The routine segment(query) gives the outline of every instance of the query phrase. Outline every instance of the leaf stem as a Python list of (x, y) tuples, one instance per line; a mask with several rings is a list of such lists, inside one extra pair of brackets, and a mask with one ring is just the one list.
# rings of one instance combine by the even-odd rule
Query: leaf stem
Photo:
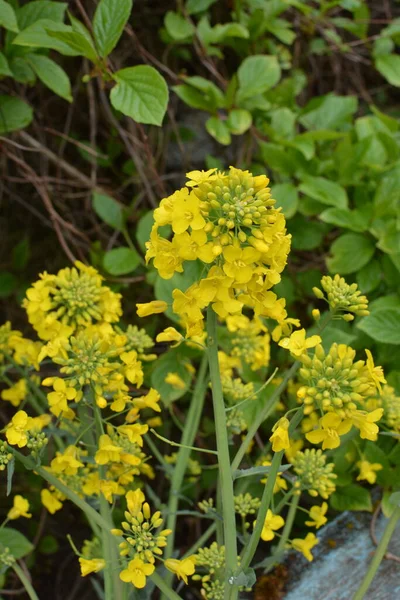
[(27, 593), (27, 594), (31, 600), (39, 600), (39, 599), (31, 583), (22, 569), (19, 565), (15, 563), (12, 567), (15, 572), (23, 585)]

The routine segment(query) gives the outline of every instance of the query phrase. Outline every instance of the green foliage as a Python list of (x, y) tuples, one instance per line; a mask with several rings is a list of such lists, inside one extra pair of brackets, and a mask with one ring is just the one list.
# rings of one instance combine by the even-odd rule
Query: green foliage
[(139, 265), (141, 261), (140, 257), (134, 248), (120, 247), (108, 251), (104, 254), (103, 261), (104, 269), (110, 274), (114, 276), (119, 276), (128, 274), (135, 270)]
[(18, 98), (4, 95), (0, 95), (0, 132), (1, 134), (18, 130), (28, 126), (32, 120), (33, 114), (31, 107), (25, 102)]
[(93, 22), (93, 29), (96, 45), (100, 56), (104, 58), (108, 56), (115, 47), (121, 36), (124, 28), (129, 18), (132, 8), (132, 0), (100, 0), (95, 11)]
[(375, 340), (381, 342), (388, 344), (400, 345), (400, 302), (397, 308), (389, 308), (374, 310), (371, 315), (362, 320), (358, 325), (359, 329), (366, 333)]
[(372, 503), (370, 493), (366, 488), (356, 484), (342, 486), (337, 488), (336, 492), (333, 493), (330, 499), (330, 504), (335, 510), (342, 511), (348, 510), (355, 511), (372, 511)]
[(34, 548), (32, 544), (23, 534), (16, 530), (12, 528), (8, 527), (3, 527), (0, 531), (0, 544), (4, 547), (8, 547), (12, 555), (17, 559), (22, 558), (31, 552)]

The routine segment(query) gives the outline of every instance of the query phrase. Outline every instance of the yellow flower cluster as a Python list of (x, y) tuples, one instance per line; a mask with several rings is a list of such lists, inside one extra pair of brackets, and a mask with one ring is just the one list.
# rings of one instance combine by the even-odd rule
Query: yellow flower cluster
[[(146, 261), (152, 260), (162, 279), (169, 279), (177, 272), (183, 272), (185, 261), (201, 261), (204, 265), (204, 276), (185, 291), (176, 289), (173, 293), (173, 310), (181, 319), (186, 328), (186, 337), (200, 335), (203, 330), (203, 311), (209, 304), (222, 319), (232, 315), (240, 315), (244, 306), (251, 308), (255, 314), (272, 318), (280, 322), (286, 318), (285, 301), (280, 299), (270, 290), (280, 279), (280, 274), (285, 266), (290, 246), (290, 236), (286, 234), (284, 215), (275, 206), (268, 187), (269, 180), (263, 175), (255, 177), (248, 172), (231, 167), (229, 172), (218, 172), (215, 168), (204, 173), (194, 172), (188, 174), (189, 180), (186, 186), (163, 200), (154, 212), (155, 223), (147, 246)], [(172, 239), (167, 239), (159, 234), (159, 228), (167, 225), (172, 229)]]
[(267, 329), (263, 323), (259, 318), (250, 319), (244, 315), (236, 317), (228, 316), (226, 320), (227, 329), (231, 334), (232, 356), (236, 356), (240, 358), (243, 363), (250, 366), (251, 370), (255, 371), (268, 366), (270, 359), (270, 337)]

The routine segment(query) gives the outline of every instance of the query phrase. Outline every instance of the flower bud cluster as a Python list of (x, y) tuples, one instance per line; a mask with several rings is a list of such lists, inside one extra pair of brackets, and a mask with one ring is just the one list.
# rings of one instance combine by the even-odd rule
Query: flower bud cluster
[(327, 458), (320, 449), (307, 449), (304, 451), (298, 451), (293, 460), (294, 470), (298, 478), (297, 486), (302, 490), (306, 490), (312, 497), (319, 495), (326, 500), (335, 490), (335, 480), (337, 476), (333, 473), (334, 463), (326, 463)]
[(324, 276), (321, 280), (321, 286), (324, 292), (317, 287), (313, 288), (314, 293), (318, 299), (324, 299), (328, 302), (330, 309), (336, 313), (342, 312), (339, 317), (346, 321), (350, 321), (354, 319), (354, 315), (361, 316), (365, 316), (369, 315), (368, 306), (368, 300), (366, 296), (361, 294), (361, 292), (358, 288), (357, 284), (347, 284), (344, 278), (336, 274), (333, 278), (329, 276)]
[(261, 502), (259, 498), (253, 497), (249, 492), (244, 494), (235, 495), (234, 499), (235, 511), (238, 515), (244, 519), (249, 515), (253, 515), (256, 514), (260, 506)]
[(0, 441), (0, 471), (6, 470), (5, 469), (7, 465), (12, 459), (13, 458), (13, 454), (9, 452), (7, 443), (4, 441)]

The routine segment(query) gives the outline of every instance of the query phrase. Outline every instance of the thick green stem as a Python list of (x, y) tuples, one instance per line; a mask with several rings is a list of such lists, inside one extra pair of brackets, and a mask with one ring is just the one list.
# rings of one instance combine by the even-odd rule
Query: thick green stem
[(20, 580), (25, 589), (27, 593), (27, 594), (31, 600), (39, 600), (39, 599), (31, 583), (22, 569), (19, 565), (15, 563), (12, 567), (15, 572)]
[[(245, 569), (249, 567), (256, 551), (260, 539), (266, 516), (272, 500), (274, 487), (284, 453), (283, 450), (274, 454), (267, 480), (261, 500), (261, 504), (258, 513), (256, 522), (250, 540), (243, 549), (241, 557), (241, 568)], [(303, 416), (303, 410), (301, 407), (291, 421), (289, 428), (289, 434), (293, 433), (295, 429), (300, 422)]]
[(296, 361), (286, 373), (282, 380), (282, 381), (272, 394), (262, 411), (260, 411), (249, 427), (248, 432), (239, 449), (231, 465), (232, 472), (239, 468), (240, 464), (248, 449), (248, 448), (260, 426), (274, 409), (276, 404), (278, 401), (281, 394), (285, 389), (289, 380), (295, 375), (301, 364), (299, 361)]
[(208, 354), (214, 413), (219, 472), (219, 484), (221, 492), (226, 566), (225, 600), (229, 599), (234, 588), (227, 582), (237, 569), (237, 544), (233, 481), (230, 462), (229, 445), (225, 409), (220, 374), (218, 358), (217, 329), (217, 316), (210, 306), (207, 313)]
[(371, 562), (368, 570), (357, 592), (353, 597), (353, 600), (362, 600), (364, 597), (377, 572), (380, 565), (386, 553), (387, 547), (394, 532), (397, 524), (400, 518), (400, 507), (396, 507), (387, 524), (384, 532)]

